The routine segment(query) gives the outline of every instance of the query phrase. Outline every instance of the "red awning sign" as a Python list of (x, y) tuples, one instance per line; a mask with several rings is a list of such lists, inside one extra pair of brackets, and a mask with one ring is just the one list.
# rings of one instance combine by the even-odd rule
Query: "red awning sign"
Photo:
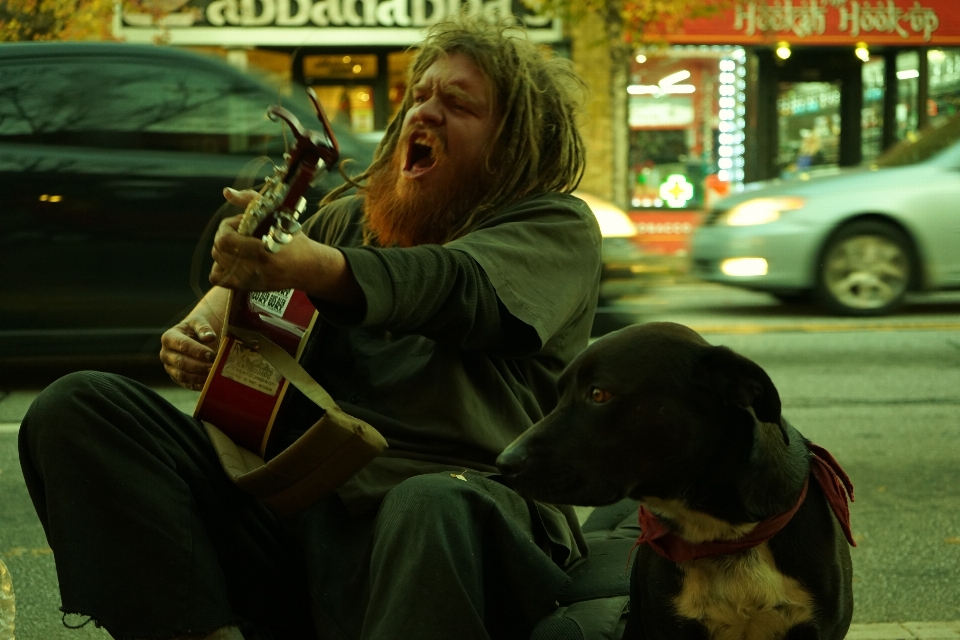
[(960, 0), (751, 0), (737, 3), (734, 8), (708, 18), (687, 20), (681, 30), (658, 36), (670, 43), (716, 43), (750, 45), (786, 41), (793, 44), (855, 45), (860, 42), (878, 45), (960, 45)]

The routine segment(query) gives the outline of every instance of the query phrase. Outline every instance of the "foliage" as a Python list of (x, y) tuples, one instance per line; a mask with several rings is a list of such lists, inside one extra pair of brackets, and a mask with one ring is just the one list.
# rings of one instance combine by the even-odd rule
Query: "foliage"
[(112, 40), (111, 23), (114, 7), (114, 0), (3, 0), (0, 4), (0, 41), (61, 40)]
[(628, 51), (643, 43), (655, 43), (661, 36), (679, 28), (686, 19), (706, 17), (732, 7), (737, 0), (524, 0), (531, 8), (548, 13), (555, 13), (570, 21), (580, 21), (591, 13), (600, 17), (606, 28), (603, 41), (611, 46), (612, 51), (618, 49)]
[(621, 0), (617, 3), (622, 5), (624, 36), (627, 41), (637, 43), (646, 40), (656, 39), (658, 35), (663, 35), (680, 27), (685, 20), (695, 18), (706, 17), (733, 6), (735, 0)]

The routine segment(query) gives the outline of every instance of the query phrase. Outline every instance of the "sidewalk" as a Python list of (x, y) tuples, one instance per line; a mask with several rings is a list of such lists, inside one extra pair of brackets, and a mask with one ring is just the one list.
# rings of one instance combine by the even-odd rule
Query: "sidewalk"
[(885, 623), (852, 624), (844, 640), (909, 640), (913, 639), (932, 640), (960, 639), (960, 620), (947, 622), (919, 622)]

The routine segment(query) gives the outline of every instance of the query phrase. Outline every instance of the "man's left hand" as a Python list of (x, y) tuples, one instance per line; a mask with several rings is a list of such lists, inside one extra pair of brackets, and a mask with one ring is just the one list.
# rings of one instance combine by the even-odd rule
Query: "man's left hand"
[(302, 234), (296, 234), (288, 245), (284, 245), (278, 253), (268, 251), (260, 238), (241, 235), (237, 230), (241, 217), (235, 216), (225, 220), (220, 224), (211, 253), (215, 261), (209, 278), (211, 283), (225, 288), (252, 291), (272, 291), (301, 287), (303, 261), (309, 259), (312, 248), (308, 246), (312, 241)]
[[(251, 291), (276, 291), (294, 288), (341, 306), (356, 306), (364, 303), (363, 293), (339, 250), (315, 241), (301, 233), (295, 234), (290, 242), (274, 254), (267, 250), (261, 239), (241, 234), (237, 231), (242, 215), (223, 220), (218, 229), (211, 253), (215, 261), (209, 277), (212, 284), (228, 289)], [(255, 192), (224, 189), (224, 196), (235, 205), (245, 207), (258, 196)]]

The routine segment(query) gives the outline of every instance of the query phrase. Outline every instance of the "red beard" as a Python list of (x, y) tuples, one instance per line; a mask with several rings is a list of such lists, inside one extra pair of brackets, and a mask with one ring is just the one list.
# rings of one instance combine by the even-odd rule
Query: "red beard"
[(389, 164), (370, 176), (367, 186), (363, 188), (366, 226), (381, 247), (394, 246), (407, 247), (424, 244), (441, 244), (450, 239), (450, 233), (478, 203), (488, 181), (478, 178), (486, 173), (482, 167), (458, 167), (456, 162), (447, 155), (445, 143), (431, 135), (434, 179), (434, 185), (427, 187), (419, 181), (402, 178), (401, 172), (405, 164), (411, 131), (399, 141)]

